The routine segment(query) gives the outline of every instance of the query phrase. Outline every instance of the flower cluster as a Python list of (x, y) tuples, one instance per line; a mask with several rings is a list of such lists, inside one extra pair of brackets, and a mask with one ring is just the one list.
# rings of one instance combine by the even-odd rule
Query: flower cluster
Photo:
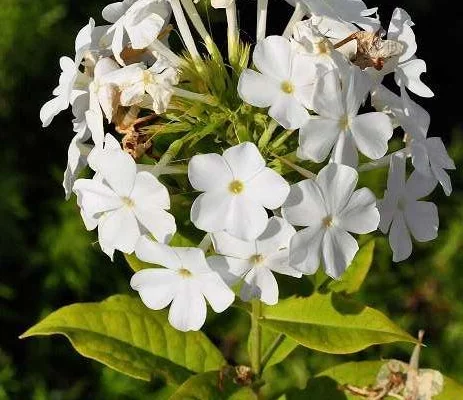
[[(417, 48), (411, 17), (399, 7), (394, 11), (387, 32), (382, 30), (376, 8), (369, 9), (359, 0), (288, 0), (295, 9), (282, 35), (266, 35), (267, 0), (257, 0), (257, 39), (251, 55), (251, 44), (240, 41), (235, 0), (211, 2), (214, 8), (226, 10), (228, 33), (228, 53), (226, 62), (204, 25), (192, 0), (126, 0), (106, 6), (101, 13), (108, 25), (96, 26), (93, 19), (77, 34), (74, 59), (63, 57), (60, 61), (62, 72), (53, 98), (42, 107), (40, 117), (46, 127), (58, 113), (72, 106), (74, 135), (68, 150), (68, 162), (63, 184), (68, 199), (74, 191), (87, 230), (97, 229), (100, 248), (112, 259), (116, 249), (153, 265), (136, 273), (130, 282), (148, 308), (159, 310), (170, 305), (169, 322), (182, 331), (199, 330), (206, 320), (207, 302), (215, 312), (222, 312), (234, 302), (234, 287), (245, 302), (255, 298), (271, 306), (278, 302), (277, 273), (297, 278), (315, 273), (321, 264), (329, 277), (340, 278), (359, 249), (356, 236), (381, 231), (389, 236), (394, 262), (402, 261), (412, 254), (412, 238), (421, 243), (437, 237), (439, 221), (436, 205), (422, 200), (440, 184), (447, 196), (453, 191), (447, 171), (456, 168), (440, 138), (427, 136), (431, 116), (411, 98), (409, 93), (426, 98), (434, 94), (420, 78), (427, 65), (416, 57)], [(370, 188), (357, 188), (359, 174), (375, 169), (390, 167), (383, 199), (378, 200)], [(186, 49), (170, 48), (174, 22)], [(388, 154), (393, 135), (403, 138), (404, 148)], [(387, 74), (394, 74), (395, 87), (387, 88), (382, 81)], [(87, 166), (95, 173), (91, 180), (78, 177)], [(206, 45), (202, 52), (197, 46), (200, 41)]]

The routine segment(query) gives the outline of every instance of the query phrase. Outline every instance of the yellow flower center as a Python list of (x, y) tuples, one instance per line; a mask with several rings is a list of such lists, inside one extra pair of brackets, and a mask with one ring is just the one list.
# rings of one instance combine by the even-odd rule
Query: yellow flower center
[(344, 115), (339, 121), (339, 126), (342, 131), (346, 131), (349, 127), (350, 123), (348, 115)]
[(252, 256), (249, 261), (251, 261), (249, 262), (255, 266), (261, 264), (264, 260), (264, 256), (260, 254), (256, 254)]
[(192, 277), (192, 273), (188, 270), (184, 268), (182, 268), (178, 270), (178, 274), (184, 279)]
[(294, 88), (293, 84), (289, 81), (283, 81), (281, 84), (281, 90), (285, 93), (290, 94), (294, 92)]
[(128, 197), (124, 197), (123, 196), (122, 201), (125, 206), (130, 208), (134, 207), (135, 204), (133, 200)]
[(329, 42), (326, 40), (322, 40), (314, 45), (314, 49), (316, 53), (321, 54), (330, 54), (331, 52), (331, 48)]
[(323, 225), (327, 228), (331, 227), (332, 225), (333, 227), (333, 217), (330, 215), (326, 216), (323, 220)]
[(241, 181), (237, 180), (233, 180), (229, 185), (229, 191), (234, 194), (236, 195), (241, 193), (244, 189), (244, 185)]

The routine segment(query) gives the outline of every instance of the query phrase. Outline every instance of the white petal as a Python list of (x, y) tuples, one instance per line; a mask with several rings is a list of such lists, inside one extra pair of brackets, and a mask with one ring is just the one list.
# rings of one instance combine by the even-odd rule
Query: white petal
[(271, 217), (268, 221), (265, 231), (260, 235), (255, 244), (257, 253), (266, 256), (280, 253), (284, 250), (288, 250), (290, 245), (290, 241), (292, 237), (296, 232), (293, 226), (288, 223), (285, 219), (278, 217)]
[(444, 169), (448, 169), (452, 170), (456, 169), (454, 161), (450, 157), (441, 138), (437, 137), (431, 137), (426, 140), (426, 146), (428, 150), (429, 157), (432, 165), (436, 167), (440, 167)]
[(246, 182), (251, 179), (265, 167), (265, 162), (256, 145), (250, 142), (245, 142), (232, 147), (224, 151), (223, 156), (231, 171), (234, 179)]
[(433, 240), (438, 237), (439, 220), (437, 206), (433, 203), (420, 201), (407, 204), (404, 214), (407, 225), (413, 237), (420, 242), (425, 242)]
[(389, 40), (393, 40), (398, 41), (405, 46), (404, 53), (400, 56), (399, 60), (400, 62), (408, 60), (416, 54), (417, 46), (414, 32), (411, 28), (414, 24), (411, 19), (410, 15), (404, 10), (400, 8), (396, 8), (393, 13), (390, 23), (387, 36)]
[(130, 284), (133, 289), (138, 291), (142, 301), (149, 309), (158, 310), (165, 308), (170, 304), (177, 292), (178, 283), (181, 278), (175, 271), (161, 268), (155, 268), (151, 269), (143, 269), (137, 272), (131, 279)]
[(398, 115), (401, 124), (405, 131), (411, 135), (415, 139), (426, 139), (430, 123), (430, 114), (422, 107), (411, 99), (407, 91), (404, 86), (401, 86), (402, 113)]
[(211, 191), (220, 188), (226, 189), (227, 187), (233, 179), (232, 173), (224, 158), (220, 155), (211, 153), (212, 154), (196, 155), (191, 159), (188, 165), (188, 177), (193, 188), (200, 191)]
[(435, 188), (437, 184), (437, 180), (432, 176), (426, 176), (421, 174), (415, 170), (410, 176), (406, 184), (405, 189), (405, 194), (406, 198), (410, 201), (414, 201), (422, 198), (427, 196), (432, 193)]
[(148, 203), (143, 203), (141, 204), (136, 204), (133, 211), (139, 223), (145, 227), (159, 242), (168, 243), (175, 233), (176, 231), (176, 227), (175, 218), (169, 213), (161, 209), (154, 208)]
[(328, 213), (325, 204), (325, 200), (319, 186), (312, 180), (307, 179), (291, 186), (291, 191), (285, 203), (282, 207), (282, 212), (283, 218), (287, 220), (290, 224), (297, 226), (310, 226), (320, 224), (322, 220)]
[(366, 234), (375, 231), (378, 227), (380, 216), (378, 209), (376, 207), (376, 198), (372, 191), (366, 188), (362, 188), (354, 192), (348, 203), (339, 216), (340, 226), (344, 229), (349, 232), (360, 234)]
[(102, 14), (103, 18), (107, 21), (111, 23), (115, 23), (119, 18), (123, 16), (123, 14), (127, 11), (128, 7), (125, 3), (128, 3), (126, 2), (120, 1), (108, 5), (103, 9)]
[(252, 240), (257, 238), (264, 231), (267, 224), (268, 217), (264, 207), (256, 202), (255, 200), (245, 195), (237, 195), (230, 204), (231, 211), (228, 217), (226, 228), (225, 230), (232, 235), (243, 240)]
[[(136, 21), (126, 21), (125, 26), (129, 37), (131, 42), (132, 48), (137, 49), (142, 49), (149, 46), (153, 41), (153, 39), (157, 38), (162, 29), (165, 22), (162, 17), (152, 12), (148, 17), (144, 18), (141, 22), (134, 25), (130, 23)], [(160, 1), (159, 4), (163, 4)]]
[(289, 266), (289, 256), (290, 252), (289, 248), (284, 249), (286, 250), (281, 250), (277, 253), (272, 254), (271, 256), (266, 257), (265, 262), (265, 267), (271, 271), (276, 272), (280, 274), (298, 278), (302, 278), (302, 272), (299, 271)]
[(393, 133), (393, 128), (390, 119), (386, 114), (379, 112), (375, 112), (357, 116), (351, 121), (350, 128), (356, 144), (360, 152), (372, 159), (378, 159), (384, 156), (388, 149), (388, 142)]
[(136, 174), (135, 181), (130, 197), (137, 205), (140, 203), (144, 204), (150, 207), (157, 208), (168, 209), (170, 206), (170, 199), (169, 194), (166, 188), (158, 179), (148, 172), (143, 171)]
[(297, 153), (298, 157), (302, 159), (308, 159), (318, 163), (323, 162), (328, 156), (341, 132), (340, 126), (338, 121), (321, 117), (311, 117), (302, 127), (299, 132), (299, 147)]
[(167, 245), (160, 243), (154, 241), (145, 236), (142, 236), (137, 243), (135, 250), (136, 257), (141, 260), (146, 262), (163, 266), (170, 269), (176, 270), (182, 267), (181, 262), (179, 258), (173, 249)]
[(357, 169), (358, 163), (358, 153), (355, 141), (351, 132), (349, 131), (345, 131), (339, 135), (335, 145), (333, 149), (330, 161), (334, 163), (346, 165)]
[(393, 261), (398, 262), (402, 261), (406, 259), (411, 255), (412, 251), (412, 243), (410, 235), (405, 222), (404, 216), (402, 212), (397, 212), (394, 218), (392, 223), (391, 228), (389, 235), (389, 240), (391, 248), (393, 252)]
[(231, 257), (221, 256), (212, 256), (207, 258), (207, 261), (213, 271), (218, 273), (220, 276), (228, 286), (232, 286), (242, 279), (245, 275), (252, 267), (252, 266), (246, 258), (245, 260)]
[[(120, 65), (125, 65), (125, 64), (120, 55), (123, 49), (124, 45), (123, 46), (124, 36), (124, 29), (122, 24), (119, 23), (113, 26), (114, 30), (113, 36), (111, 44), (111, 49), (117, 61)], [(110, 33), (109, 30), (108, 33)]]
[(351, 263), (359, 248), (356, 240), (348, 233), (344, 229), (333, 226), (327, 229), (322, 242), (322, 256), (326, 274), (335, 279), (340, 277)]
[(241, 240), (231, 235), (226, 232), (217, 232), (211, 235), (212, 240), (216, 253), (227, 256), (234, 257), (247, 260), (253, 255), (255, 254), (255, 247), (256, 249), (255, 241), (247, 241)]
[(452, 185), (451, 180), (449, 175), (444, 169), (431, 165), (431, 168), (435, 177), (439, 182), (443, 188), (444, 192), (447, 196), (450, 196), (452, 192)]
[(327, 118), (338, 119), (342, 117), (346, 114), (346, 110), (342, 100), (342, 94), (339, 75), (336, 69), (326, 72), (321, 78), (319, 78), (315, 86), (313, 99), (312, 101), (313, 109), (320, 115)]
[(97, 110), (89, 110), (85, 112), (85, 117), (88, 127), (92, 134), (92, 139), (95, 144), (96, 148), (102, 148), (103, 146), (105, 134), (104, 133), (103, 120), (103, 116), (100, 109), (99, 110), (99, 106)]
[(364, 102), (369, 92), (372, 87), (372, 80), (370, 76), (359, 68), (354, 66), (349, 69), (349, 79), (345, 86), (347, 86), (346, 95), (347, 114), (351, 116), (356, 116), (358, 112), (360, 107)]
[(105, 242), (111, 244), (116, 249), (128, 254), (133, 252), (136, 244), (141, 235), (139, 227), (135, 217), (131, 210), (126, 207), (123, 207), (108, 213), (102, 218), (99, 224), (99, 236), (102, 237)]
[(249, 301), (254, 298), (259, 298), (264, 304), (273, 305), (277, 304), (279, 292), (277, 282), (271, 271), (264, 267), (255, 267), (246, 276), (240, 292), (241, 299), (245, 301)]
[(182, 266), (190, 271), (194, 275), (198, 277), (212, 272), (212, 271), (206, 260), (204, 252), (202, 249), (189, 247), (174, 247), (173, 249), (180, 260)]
[(253, 55), (253, 61), (258, 70), (264, 74), (274, 78), (278, 81), (288, 80), (290, 78), (291, 58), (291, 45), (288, 39), (286, 39), (280, 36), (268, 36), (256, 45)]
[(269, 110), (268, 114), (274, 119), (283, 127), (286, 129), (298, 129), (306, 123), (309, 117), (309, 113), (301, 103), (294, 95), (290, 94), (280, 93), (273, 103)]
[(397, 67), (395, 78), (396, 81), (399, 86), (403, 84), (411, 91), (419, 96), (428, 98), (434, 96), (434, 94), (430, 88), (420, 80), (420, 75), (426, 72), (426, 64), (424, 60), (418, 59), (413, 59), (401, 64)]
[(316, 182), (319, 186), (324, 197), (328, 213), (335, 216), (345, 208), (351, 196), (354, 191), (358, 181), (358, 174), (356, 170), (350, 167), (344, 165), (331, 163), (324, 167), (319, 173), (317, 177)]
[(42, 122), (44, 128), (45, 127), (49, 126), (53, 119), (57, 115), (62, 111), (69, 107), (69, 102), (65, 100), (62, 96), (57, 96), (43, 105), (40, 111), (40, 118)]
[(128, 106), (137, 105), (143, 101), (145, 93), (145, 86), (143, 82), (134, 82), (134, 83), (125, 87), (121, 90), (120, 99), (120, 103), (124, 106)]
[(281, 91), (279, 82), (270, 77), (249, 69), (245, 69), (240, 76), (238, 86), (238, 92), (241, 98), (246, 102), (257, 107), (270, 107), (275, 101)]
[(265, 168), (245, 184), (245, 195), (251, 198), (268, 209), (273, 210), (281, 206), (286, 199), (290, 191), (290, 187), (286, 180), (276, 172), (269, 168)]
[(102, 183), (95, 180), (83, 179), (78, 179), (73, 186), (73, 190), (81, 199), (81, 206), (89, 216), (94, 216), (100, 213), (110, 211), (121, 207), (123, 204), (120, 198), (107, 186)]
[(223, 230), (227, 227), (227, 222), (232, 212), (231, 208), (233, 199), (233, 195), (229, 194), (224, 191), (214, 191), (201, 194), (194, 202), (191, 208), (190, 219), (196, 227), (207, 232), (218, 232)]
[(324, 234), (324, 230), (319, 226), (312, 226), (299, 231), (295, 234), (291, 240), (290, 249), (290, 266), (299, 271), (305, 274), (313, 274), (317, 271), (320, 264), (321, 247)]
[(200, 289), (204, 296), (211, 306), (215, 312), (220, 313), (227, 309), (233, 302), (235, 297), (234, 293), (229, 288), (226, 284), (217, 273), (213, 272), (201, 276), (200, 285)]
[(416, 170), (422, 174), (428, 176), (432, 176), (432, 171), (430, 166), (430, 162), (425, 142), (424, 140), (412, 140), (410, 147), (412, 163)]
[(179, 287), (176, 295), (171, 305), (168, 319), (171, 325), (175, 328), (181, 331), (198, 331), (203, 325), (206, 319), (207, 309), (205, 300), (199, 289), (196, 285), (189, 284), (189, 280), (185, 280), (181, 286)]

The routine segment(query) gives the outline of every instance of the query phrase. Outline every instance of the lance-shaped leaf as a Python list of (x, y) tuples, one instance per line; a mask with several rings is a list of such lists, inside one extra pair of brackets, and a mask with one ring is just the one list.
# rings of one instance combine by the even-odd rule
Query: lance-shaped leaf
[(170, 384), (181, 384), (193, 374), (219, 369), (226, 364), (222, 355), (203, 333), (199, 332), (184, 333), (176, 330), (169, 325), (166, 311), (152, 311), (145, 307), (139, 299), (124, 295), (115, 295), (99, 303), (81, 303), (64, 307), (54, 312), (23, 334), (21, 338), (42, 335), (60, 334), (66, 336), (78, 352), (84, 356), (98, 361), (118, 371), (138, 379), (150, 380), (153, 375), (163, 378)]
[(252, 391), (250, 387), (244, 387), (237, 384), (233, 381), (233, 373), (231, 368), (229, 371), (225, 370), (204, 373), (193, 376), (183, 383), (168, 400), (210, 400), (214, 399), (233, 400), (257, 400), (256, 394)]
[[(347, 390), (344, 391), (340, 390), (340, 386), (349, 385), (360, 388), (366, 388), (376, 386), (378, 372), (391, 361), (385, 360), (377, 361), (351, 362), (339, 365), (329, 369), (319, 374), (314, 378), (309, 380), (308, 384), (305, 390), (296, 390), (287, 394), (287, 400), (300, 400), (309, 398), (312, 400), (324, 400), (329, 398), (331, 400), (357, 400), (361, 397), (355, 395)], [(432, 400), (450, 400), (463, 399), (463, 386), (449, 378), (444, 377), (443, 389), (441, 393), (432, 397)], [(391, 397), (385, 397), (385, 400), (393, 399)]]
[(367, 307), (356, 301), (336, 293), (330, 293), (324, 294), (316, 292), (309, 297), (294, 297), (280, 301), (276, 306), (263, 306), (263, 316), (260, 320), (260, 324), (277, 332), (283, 333), (303, 346), (320, 351), (336, 354), (344, 354), (357, 352), (372, 345), (401, 341), (417, 343), (417, 340), (396, 325), (382, 313), (374, 309)]
[(375, 245), (375, 241), (371, 240), (361, 247), (359, 251), (350, 265), (340, 279), (331, 281), (327, 288), (335, 292), (344, 292), (347, 294), (352, 294), (358, 291), (363, 283), (368, 273), (372, 263)]

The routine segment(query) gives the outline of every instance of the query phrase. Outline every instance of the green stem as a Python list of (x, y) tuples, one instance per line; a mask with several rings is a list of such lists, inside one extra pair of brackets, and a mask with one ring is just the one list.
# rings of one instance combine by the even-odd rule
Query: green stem
[(259, 319), (262, 314), (262, 303), (257, 299), (253, 299), (252, 302), (251, 330), (250, 335), (250, 350), (251, 366), (253, 371), (256, 376), (260, 376), (261, 366), (261, 328), (259, 324)]
[(294, 130), (286, 130), (280, 134), (270, 145), (269, 147), (271, 151), (275, 151), (276, 150), (293, 134)]
[(271, 139), (273, 134), (278, 127), (279, 125), (276, 121), (272, 119), (268, 126), (260, 138), (258, 142), (258, 148), (261, 150), (266, 147), (269, 142)]
[(262, 369), (266, 369), (265, 368), (268, 362), (278, 348), (284, 340), (285, 339), (285, 335), (281, 333), (277, 337), (262, 358), (262, 362), (261, 363)]

